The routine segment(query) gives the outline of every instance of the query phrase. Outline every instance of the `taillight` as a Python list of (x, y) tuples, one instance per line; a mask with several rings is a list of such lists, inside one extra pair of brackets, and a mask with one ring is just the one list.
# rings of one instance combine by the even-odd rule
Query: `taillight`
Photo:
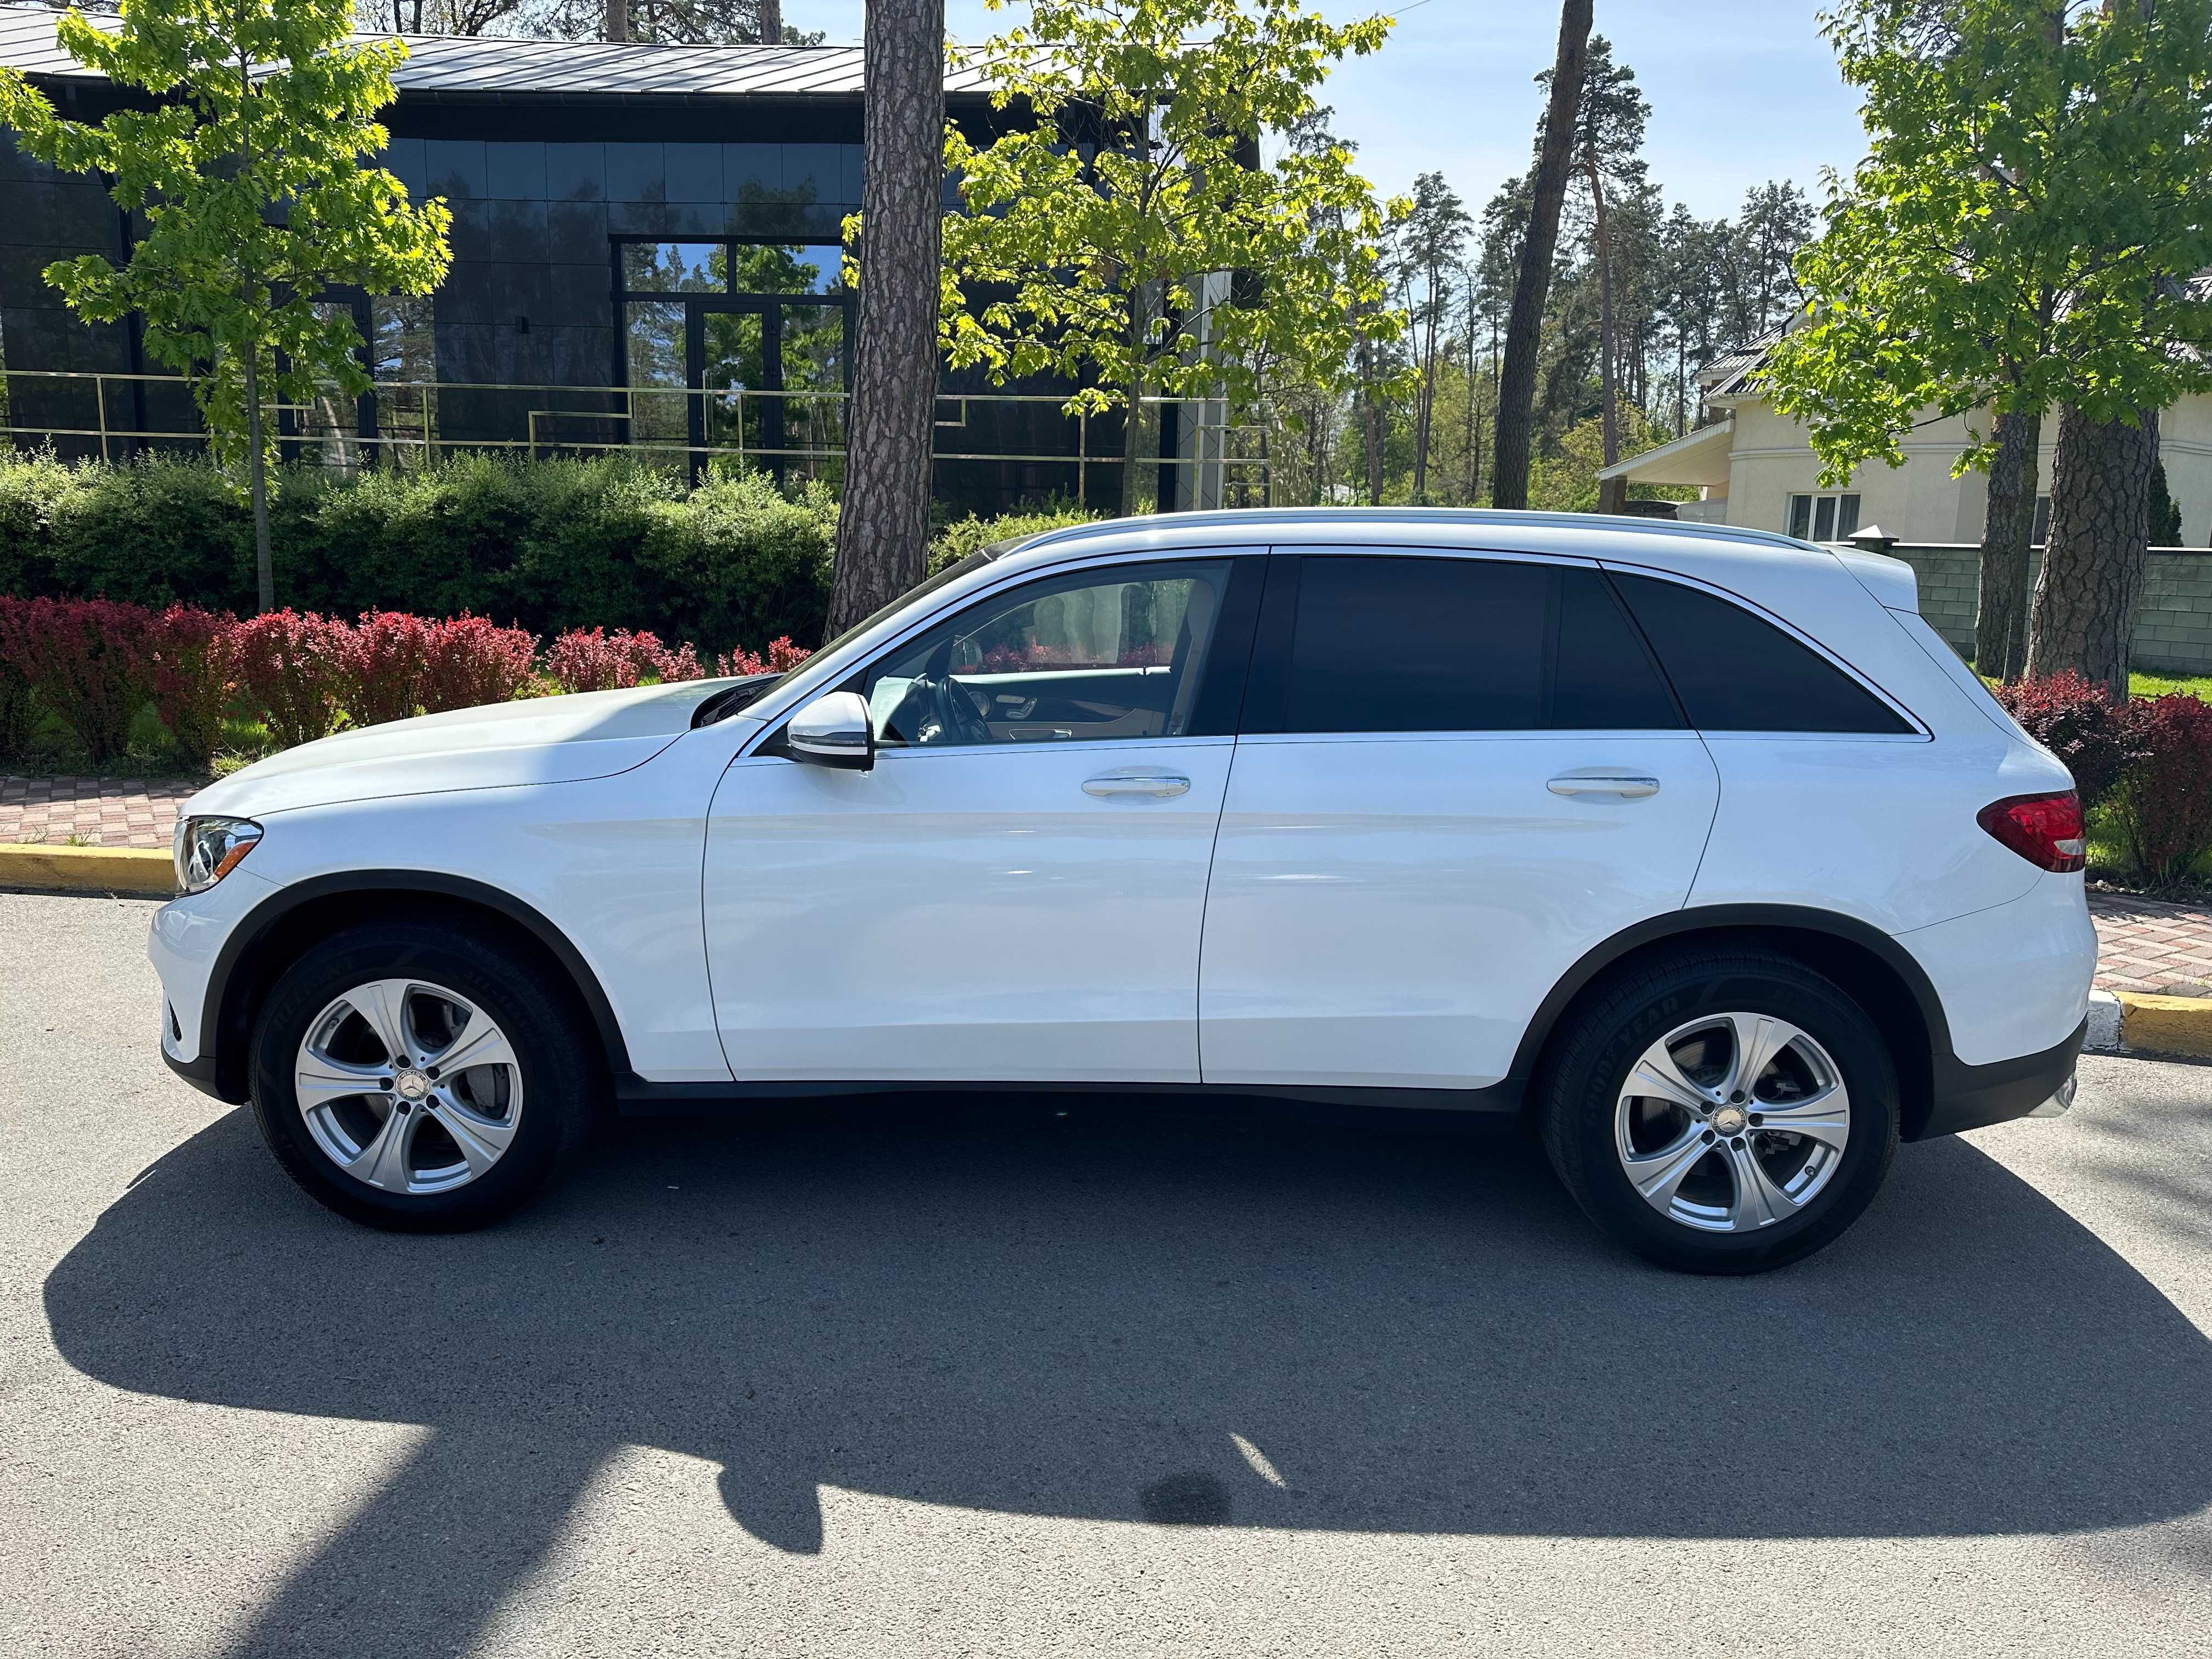
[(2086, 857), (2083, 818), (2078, 795), (2070, 791), (2012, 797), (1992, 803), (1978, 813), (1978, 821), (1987, 832), (2018, 854), (2045, 870), (2056, 872), (2080, 872), (2085, 867)]

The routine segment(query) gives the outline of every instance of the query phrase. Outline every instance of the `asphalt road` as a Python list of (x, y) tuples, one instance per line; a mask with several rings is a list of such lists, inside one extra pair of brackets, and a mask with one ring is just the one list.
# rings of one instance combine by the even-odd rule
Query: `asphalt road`
[(2212, 1068), (2094, 1059), (2071, 1115), (1902, 1151), (1888, 1191), (1845, 1241), (1799, 1268), (1749, 1281), (1675, 1278), (1616, 1255), (1593, 1237), (1527, 1148), (1485, 1138), (1115, 1103), (803, 1108), (732, 1125), (628, 1127), (601, 1140), (580, 1176), (514, 1224), (460, 1239), (383, 1237), (335, 1220), (293, 1190), (259, 1146), (248, 1116), (196, 1096), (160, 1066), (141, 902), (0, 895), (0, 1654), (131, 1656), (1349, 1654), (2204, 1654), (2212, 1620)]

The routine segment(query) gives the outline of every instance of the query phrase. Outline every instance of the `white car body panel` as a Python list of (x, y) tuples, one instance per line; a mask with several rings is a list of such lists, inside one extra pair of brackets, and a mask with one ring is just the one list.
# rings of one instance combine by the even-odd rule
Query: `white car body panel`
[[(210, 786), (185, 810), (254, 818), (264, 836), (230, 878), (159, 913), (150, 947), (184, 1035), (166, 1045), (173, 1060), (198, 1063), (210, 977), (233, 933), (278, 903), (375, 872), (381, 890), (421, 878), (498, 893), (544, 919), (593, 975), (640, 1079), (691, 1085), (829, 1079), (1477, 1087), (1502, 1075), (1533, 1012), (1570, 967), (1632, 927), (1712, 907), (1778, 906), (1834, 916), (1893, 940), (1937, 986), (1957, 1061), (1979, 1066), (2048, 1050), (2077, 1024), (2096, 955), (2078, 876), (2046, 875), (1979, 830), (1973, 814), (1995, 799), (2068, 787), (2064, 772), (1929, 647), (1894, 562), (1717, 528), (1553, 516), (1387, 511), (1179, 515), (1049, 534), (963, 575), (794, 671), (742, 716), (694, 730), (690, 715), (716, 682), (545, 700), (394, 723), (295, 749)], [(885, 752), (870, 774), (843, 774), (752, 751), (794, 711), (935, 619), (1037, 574), (1114, 560), (1354, 547), (1594, 562), (1718, 588), (1796, 631), (1907, 713), (1918, 731), (1905, 737), (1691, 732), (1278, 736)], [(1188, 795), (1096, 800), (1080, 785), (1110, 765), (1154, 765), (1169, 754), (1193, 779)], [(1559, 799), (1542, 786), (1559, 771), (1632, 768), (1664, 779), (1650, 799)]]
[[(733, 766), (715, 798), (708, 840), (704, 902), (715, 994), (731, 1071), (740, 1079), (1197, 1083), (1195, 1005), (1208, 867), (1234, 744), (1224, 738), (1012, 744), (881, 752), (872, 773), (842, 772), (762, 757)], [(1085, 781), (1139, 770), (1188, 778), (1188, 792), (1170, 798), (1085, 793)]]
[[(1529, 1019), (1558, 979), (1587, 951), (1645, 917), (1679, 908), (1689, 892), (1715, 812), (1717, 775), (1703, 744), (1692, 732), (1540, 732), (1249, 737), (1240, 740), (1215, 859), (1201, 976), (1200, 1041), (1206, 1082), (1453, 1088), (1484, 1087), (1505, 1075)], [(1662, 786), (1650, 799), (1552, 793), (1548, 781), (1576, 771), (1651, 776)]]

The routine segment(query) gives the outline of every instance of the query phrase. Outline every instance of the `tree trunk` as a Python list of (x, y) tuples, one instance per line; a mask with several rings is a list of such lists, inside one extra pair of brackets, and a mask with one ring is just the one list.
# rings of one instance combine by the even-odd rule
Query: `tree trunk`
[(616, 43), (629, 42), (631, 37), (629, 0), (605, 0), (604, 18), (604, 32), (606, 41)]
[(1373, 345), (1364, 343), (1361, 348), (1363, 368), (1361, 392), (1368, 505), (1380, 505), (1383, 487), (1383, 453), (1382, 412), (1376, 391)]
[(2135, 606), (2147, 562), (2148, 484), (2158, 453), (2158, 412), (2141, 410), (2138, 424), (2093, 422), (2072, 405), (2062, 406), (2054, 463), (2051, 521), (2031, 616), (2027, 672), (2037, 678), (2072, 668), (2125, 698)]
[[(1131, 377), (1126, 393), (1119, 515), (1125, 518), (1139, 515), (1142, 503), (1140, 490), (1144, 441), (1143, 406), (1146, 382), (1141, 368)], [(1133, 295), (1132, 313), (1139, 308)]]
[(1601, 427), (1602, 464), (1610, 467), (1620, 459), (1617, 326), (1609, 248), (1609, 223), (1600, 162), (1594, 147), (1585, 158), (1592, 204), (1601, 306)]
[(854, 376), (829, 628), (834, 635), (916, 586), (925, 574), (932, 483), (934, 404), (938, 385), (945, 39), (944, 0), (869, 0), (865, 35), (866, 93), (862, 238)]
[(1975, 660), (1980, 673), (2009, 681), (2019, 677), (2026, 662), (2033, 528), (2037, 495), (2042, 412), (2039, 410), (1998, 415), (1994, 428), (1997, 447), (1988, 473), (1986, 528), (1981, 546)]
[(1571, 160), (1571, 145), (1582, 91), (1592, 14), (1592, 0), (1563, 0), (1559, 38), (1532, 193), (1532, 210), (1509, 318), (1505, 354), (1500, 378), (1492, 494), (1494, 506), (1517, 509), (1527, 505), (1540, 331)]
[(781, 0), (758, 0), (758, 21), (757, 37), (760, 44), (780, 45), (783, 40), (783, 27)]

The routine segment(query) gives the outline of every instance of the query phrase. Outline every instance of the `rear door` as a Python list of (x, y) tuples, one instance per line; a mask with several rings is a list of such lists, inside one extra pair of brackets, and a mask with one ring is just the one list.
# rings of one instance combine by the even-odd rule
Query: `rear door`
[(1685, 902), (1716, 812), (1717, 775), (1617, 594), (1595, 564), (1516, 556), (1343, 547), (1273, 556), (1211, 879), (1200, 972), (1200, 1062), (1206, 1082), (1472, 1088), (1500, 1079), (1538, 1003), (1583, 953), (1625, 927)]

